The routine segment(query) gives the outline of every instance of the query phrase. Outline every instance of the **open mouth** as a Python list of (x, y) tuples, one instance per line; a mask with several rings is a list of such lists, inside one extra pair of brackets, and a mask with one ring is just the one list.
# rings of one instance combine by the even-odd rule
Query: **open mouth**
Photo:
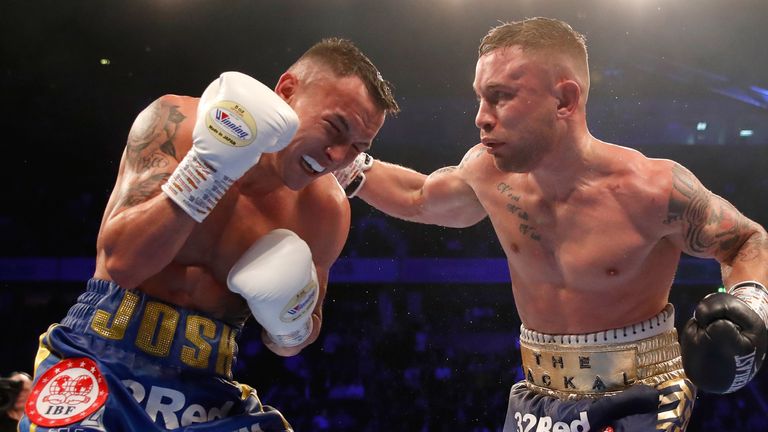
[(302, 156), (303, 165), (307, 170), (314, 174), (319, 174), (324, 172), (326, 168), (321, 165), (313, 158), (307, 155)]

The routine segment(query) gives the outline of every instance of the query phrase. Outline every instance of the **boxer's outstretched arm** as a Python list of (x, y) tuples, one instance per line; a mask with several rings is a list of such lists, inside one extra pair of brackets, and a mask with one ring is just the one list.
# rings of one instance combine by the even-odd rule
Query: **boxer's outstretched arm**
[(110, 278), (125, 288), (134, 287), (169, 264), (186, 240), (197, 223), (165, 194), (161, 194), (161, 185), (165, 183), (178, 164), (182, 156), (189, 150), (194, 119), (194, 110), (183, 109), (185, 98), (164, 95), (140, 113), (131, 128), (121, 162), (117, 180), (104, 215), (97, 242), (99, 259), (103, 259)]
[(445, 167), (437, 170), (428, 176), (407, 168), (376, 160), (372, 167), (365, 172), (366, 180), (357, 195), (369, 204), (389, 215), (416, 222), (459, 228), (474, 225), (487, 216), (474, 191), (463, 177), (468, 166), (463, 163), (458, 166)]

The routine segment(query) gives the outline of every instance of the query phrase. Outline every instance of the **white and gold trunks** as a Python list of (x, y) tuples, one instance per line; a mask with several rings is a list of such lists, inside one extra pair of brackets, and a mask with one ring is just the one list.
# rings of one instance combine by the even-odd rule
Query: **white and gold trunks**
[(526, 385), (533, 391), (563, 399), (577, 399), (604, 396), (618, 392), (634, 384), (643, 384), (655, 386), (667, 381), (685, 378), (677, 335), (674, 325), (674, 308), (670, 303), (656, 316), (648, 320), (626, 327), (593, 333), (573, 335), (555, 335), (545, 334), (521, 327), (520, 345)]

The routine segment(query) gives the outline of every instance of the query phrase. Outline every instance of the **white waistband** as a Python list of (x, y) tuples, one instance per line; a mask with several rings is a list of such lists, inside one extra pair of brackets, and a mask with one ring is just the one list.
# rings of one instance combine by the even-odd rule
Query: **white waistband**
[(659, 335), (674, 328), (674, 308), (672, 304), (669, 304), (656, 316), (647, 320), (621, 328), (607, 330), (593, 333), (570, 335), (555, 335), (542, 333), (528, 329), (521, 325), (521, 341), (531, 343), (551, 343), (563, 345), (576, 345), (585, 346), (632, 342)]

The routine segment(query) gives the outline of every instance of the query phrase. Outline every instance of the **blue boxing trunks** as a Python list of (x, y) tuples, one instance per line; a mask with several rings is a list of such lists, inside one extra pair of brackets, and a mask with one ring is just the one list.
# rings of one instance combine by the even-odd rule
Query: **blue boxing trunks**
[(236, 338), (242, 328), (152, 298), (137, 290), (126, 290), (109, 281), (92, 279), (62, 322), (51, 326), (42, 336), (35, 364), (35, 381), (19, 427), (19, 431), (110, 431), (163, 431), (168, 430), (233, 432), (272, 431), (292, 431), (280, 412), (261, 404), (253, 388), (233, 381), (231, 369), (237, 353)]
[(696, 391), (684, 374), (677, 335), (674, 325), (674, 307), (670, 304), (656, 316), (649, 320), (622, 328), (587, 334), (571, 335), (548, 335), (521, 327), (520, 342), (524, 380), (517, 383), (511, 389), (504, 431), (572, 432), (609, 431), (619, 432), (684, 431), (690, 418)]

